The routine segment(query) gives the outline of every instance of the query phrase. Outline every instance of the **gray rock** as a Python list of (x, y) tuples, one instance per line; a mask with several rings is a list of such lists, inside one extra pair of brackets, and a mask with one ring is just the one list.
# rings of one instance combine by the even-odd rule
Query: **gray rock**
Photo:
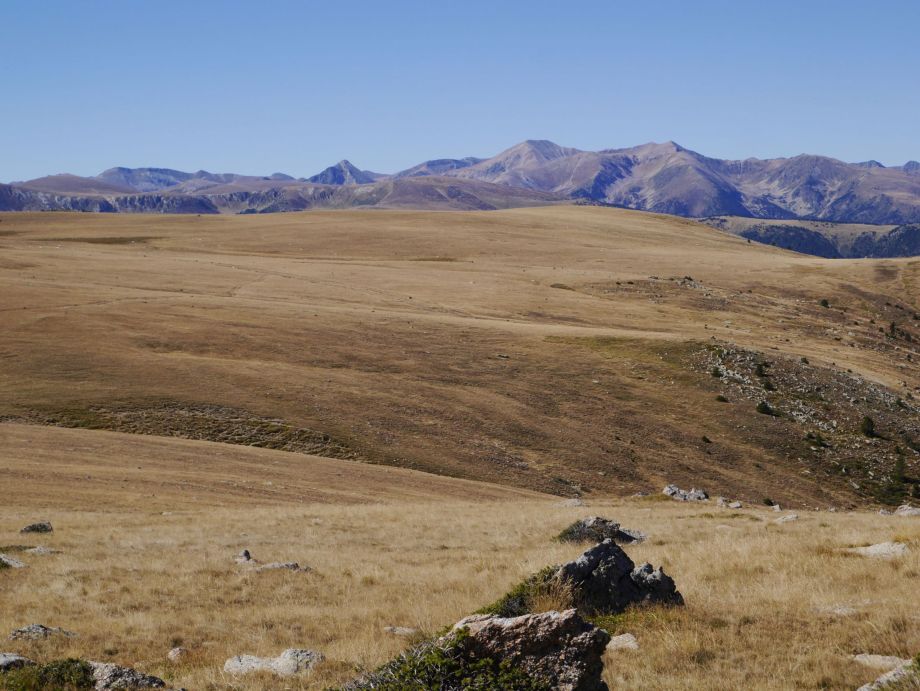
[(130, 668), (122, 667), (114, 664), (89, 661), (88, 663), (92, 669), (96, 691), (103, 691), (112, 689), (166, 688), (166, 683), (161, 679), (151, 675), (147, 675)]
[(300, 649), (287, 649), (276, 658), (266, 658), (249, 655), (239, 655), (228, 659), (224, 666), (224, 672), (234, 675), (240, 675), (261, 671), (268, 672), (284, 677), (311, 671), (313, 667), (324, 659), (323, 655), (315, 651)]
[(470, 660), (490, 658), (504, 662), (522, 670), (533, 678), (558, 691), (607, 691), (607, 686), (601, 679), (603, 665), (601, 657), (611, 637), (606, 631), (584, 621), (573, 608), (563, 612), (553, 611), (507, 618), (487, 615), (475, 615), (462, 620), (453, 627), (455, 631), (463, 629), (469, 634), (460, 641), (458, 654)]
[(621, 528), (620, 524), (611, 520), (596, 516), (579, 520), (567, 527), (558, 537), (559, 541), (570, 542), (586, 542), (599, 543), (608, 538), (620, 543), (626, 544), (645, 540), (647, 536), (639, 531)]
[(42, 556), (57, 554), (58, 550), (39, 545), (25, 550), (25, 552), (30, 554)]
[(235, 563), (242, 564), (251, 563), (253, 560), (250, 553), (248, 549), (243, 549), (234, 559)]
[(911, 661), (904, 664), (882, 675), (872, 682), (859, 687), (858, 691), (881, 691), (885, 689), (905, 689), (912, 688), (906, 685), (914, 681), (920, 686), (920, 673)]
[(914, 507), (906, 504), (900, 506), (894, 511), (894, 515), (902, 517), (920, 517), (920, 508)]
[(775, 512), (781, 512), (781, 510), (782, 510), (780, 505), (774, 503), (772, 506), (772, 510)]
[(694, 488), (688, 491), (681, 489), (675, 485), (671, 484), (664, 488), (663, 493), (673, 499), (680, 501), (708, 501), (709, 497), (708, 493), (703, 490)]
[(570, 508), (575, 507), (581, 507), (585, 505), (585, 502), (580, 498), (576, 497), (565, 500), (561, 502), (561, 506)]
[(887, 672), (911, 662), (911, 660), (898, 657), (863, 653), (851, 657), (854, 661), (865, 666)]
[(620, 650), (639, 650), (639, 645), (635, 636), (630, 633), (626, 633), (612, 637), (606, 648), (606, 652), (612, 652)]
[(397, 636), (404, 637), (409, 637), (414, 636), (419, 633), (419, 630), (415, 628), (398, 626), (386, 626), (382, 629), (387, 633)]
[(890, 516), (892, 515), (892, 511), (883, 508), (879, 510), (878, 514), (882, 516)]
[(28, 658), (27, 658), (14, 653), (0, 653), (0, 673), (6, 672), (28, 666), (32, 666), (36, 663)]
[(738, 501), (735, 501), (728, 504), (728, 508), (733, 509), (741, 509), (742, 507), (742, 503)]
[(783, 516), (774, 520), (774, 523), (778, 524), (782, 524), (797, 521), (799, 518), (797, 514), (792, 513)]
[(583, 553), (580, 557), (559, 567), (552, 577), (570, 585), (577, 608), (587, 614), (612, 614), (621, 612), (633, 604), (648, 602), (683, 605), (683, 598), (677, 590), (673, 580), (660, 569), (654, 569), (647, 563), (637, 567), (621, 548), (608, 539)]
[(42, 521), (25, 526), (20, 531), (20, 533), (49, 533), (53, 532), (53, 528), (50, 522)]
[(42, 640), (55, 635), (59, 635), (67, 637), (76, 637), (75, 633), (70, 632), (58, 627), (48, 627), (41, 624), (31, 624), (22, 627), (11, 632), (9, 636), (10, 640)]
[(17, 559), (4, 554), (0, 553), (0, 563), (5, 564), (7, 567), (17, 569), (25, 568), (26, 564), (21, 561)]

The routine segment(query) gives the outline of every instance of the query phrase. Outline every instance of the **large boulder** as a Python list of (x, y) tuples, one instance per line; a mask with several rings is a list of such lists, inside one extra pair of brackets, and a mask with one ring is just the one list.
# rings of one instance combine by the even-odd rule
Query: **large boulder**
[(608, 632), (584, 621), (573, 608), (562, 612), (553, 611), (507, 618), (490, 615), (476, 615), (463, 619), (454, 626), (454, 631), (465, 633), (457, 641), (458, 654), (474, 660), (492, 659), (521, 670), (535, 680), (560, 691), (606, 691), (607, 686), (601, 679), (603, 668), (601, 657), (610, 639)]
[(559, 567), (552, 577), (569, 587), (577, 609), (587, 614), (612, 614), (622, 612), (630, 605), (642, 603), (657, 603), (675, 605), (682, 605), (684, 601), (674, 582), (661, 568), (655, 569), (647, 563), (637, 567), (624, 551), (611, 540), (607, 539), (583, 553), (580, 557)]
[(608, 538), (620, 543), (626, 544), (643, 541), (646, 537), (642, 532), (623, 528), (615, 521), (598, 516), (594, 516), (574, 522), (559, 534), (558, 539), (564, 542), (584, 542), (599, 543)]
[(245, 654), (232, 657), (225, 661), (224, 672), (234, 675), (240, 675), (255, 672), (269, 672), (278, 676), (286, 677), (311, 671), (313, 667), (324, 659), (322, 654), (315, 651), (299, 649), (286, 649), (278, 657), (272, 658), (259, 657)]
[(116, 689), (166, 688), (166, 683), (161, 679), (151, 675), (147, 675), (131, 668), (122, 667), (115, 664), (89, 661), (89, 665), (92, 670), (96, 691), (103, 691)]
[(905, 504), (900, 506), (894, 511), (894, 515), (904, 517), (920, 517), (920, 508), (916, 507), (912, 507), (911, 505)]

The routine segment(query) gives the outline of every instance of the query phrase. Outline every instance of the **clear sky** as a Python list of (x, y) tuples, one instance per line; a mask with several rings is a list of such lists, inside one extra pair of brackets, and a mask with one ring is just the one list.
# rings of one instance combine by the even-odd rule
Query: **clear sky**
[(872, 158), (893, 166), (920, 157), (920, 4), (917, 0), (677, 1), (406, 0), (344, 1), (0, 0), (0, 181), (22, 180), (59, 171), (91, 176), (110, 166), (153, 166), (240, 173), (310, 175), (343, 158), (371, 171), (392, 172), (429, 158), (491, 155), (526, 138), (542, 138), (585, 149), (616, 148), (669, 139), (702, 153), (719, 158), (772, 157), (816, 152), (856, 162)]

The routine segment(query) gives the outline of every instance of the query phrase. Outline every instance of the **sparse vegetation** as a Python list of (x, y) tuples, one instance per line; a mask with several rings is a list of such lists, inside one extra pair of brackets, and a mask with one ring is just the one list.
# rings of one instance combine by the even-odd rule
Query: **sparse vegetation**
[(41, 665), (29, 666), (13, 670), (0, 675), (0, 690), (5, 691), (84, 691), (95, 687), (92, 671), (89, 665), (83, 660), (71, 658), (49, 662)]

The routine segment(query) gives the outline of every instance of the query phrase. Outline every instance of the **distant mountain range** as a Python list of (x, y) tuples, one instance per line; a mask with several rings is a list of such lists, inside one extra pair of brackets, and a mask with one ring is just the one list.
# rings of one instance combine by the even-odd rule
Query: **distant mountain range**
[(565, 202), (603, 204), (697, 218), (723, 216), (786, 220), (791, 219), (899, 226), (920, 223), (920, 163), (913, 161), (897, 167), (886, 167), (877, 162), (847, 163), (831, 158), (804, 154), (793, 158), (730, 160), (711, 159), (672, 142), (593, 152), (564, 147), (545, 140), (527, 140), (491, 158), (435, 159), (394, 174), (373, 173), (344, 160), (306, 179), (280, 173), (264, 176), (181, 171), (161, 168), (113, 168), (93, 177), (57, 175), (0, 186), (0, 210), (72, 210), (114, 212), (260, 213), (308, 209), (366, 206), (461, 209), (486, 209)]

